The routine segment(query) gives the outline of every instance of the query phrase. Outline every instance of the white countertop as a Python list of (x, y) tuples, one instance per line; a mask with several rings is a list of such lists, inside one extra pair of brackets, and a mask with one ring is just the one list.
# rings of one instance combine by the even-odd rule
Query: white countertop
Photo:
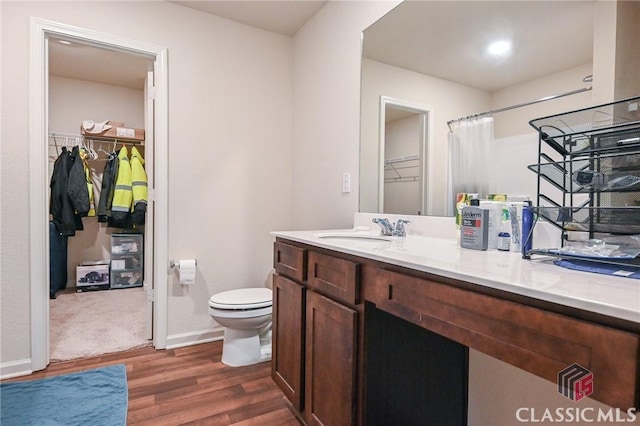
[(640, 280), (571, 270), (554, 265), (550, 261), (524, 260), (519, 253), (505, 252), (495, 250), (481, 251), (460, 248), (457, 239), (410, 235), (404, 239), (389, 241), (362, 240), (318, 237), (318, 233), (354, 232), (350, 230), (283, 231), (270, 233), (275, 236), (336, 251), (459, 280), (609, 316), (640, 323)]

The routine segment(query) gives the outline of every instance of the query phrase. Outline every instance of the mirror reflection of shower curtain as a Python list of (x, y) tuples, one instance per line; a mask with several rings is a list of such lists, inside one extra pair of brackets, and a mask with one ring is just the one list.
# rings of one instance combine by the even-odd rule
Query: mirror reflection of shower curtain
[(446, 216), (455, 216), (456, 193), (479, 193), (481, 198), (488, 196), (491, 177), (490, 147), (494, 137), (493, 117), (483, 117), (452, 123), (452, 131), (448, 135), (448, 167)]

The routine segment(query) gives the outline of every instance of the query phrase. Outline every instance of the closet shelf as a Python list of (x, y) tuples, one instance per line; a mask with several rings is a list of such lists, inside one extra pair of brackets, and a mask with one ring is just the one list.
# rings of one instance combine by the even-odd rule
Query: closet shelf
[(420, 159), (419, 155), (408, 155), (410, 156), (405, 156), (386, 159), (384, 161), (385, 164), (392, 164), (406, 162), (412, 161)]
[[(384, 166), (385, 176), (384, 181), (385, 183), (394, 182), (410, 182), (419, 180), (419, 165), (420, 155), (411, 155), (407, 156), (384, 159)], [(390, 175), (386, 175), (387, 171)]]
[(54, 132), (49, 132), (49, 144), (58, 147), (66, 146), (67, 147), (72, 147), (77, 145), (81, 145), (86, 141), (91, 141), (101, 143), (114, 143), (119, 144), (140, 146), (144, 146), (144, 141), (135, 140), (124, 138), (115, 138), (109, 137), (77, 134)]

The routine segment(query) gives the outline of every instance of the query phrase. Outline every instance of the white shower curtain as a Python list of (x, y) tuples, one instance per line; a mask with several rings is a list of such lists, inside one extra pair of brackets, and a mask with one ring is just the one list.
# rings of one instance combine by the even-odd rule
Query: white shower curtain
[(500, 164), (491, 164), (490, 147), (494, 137), (493, 120), (492, 116), (459, 121), (452, 124), (452, 131), (448, 136), (448, 170), (446, 216), (455, 216), (456, 193), (479, 193), (481, 198), (488, 195), (491, 178), (491, 167), (500, 167)]

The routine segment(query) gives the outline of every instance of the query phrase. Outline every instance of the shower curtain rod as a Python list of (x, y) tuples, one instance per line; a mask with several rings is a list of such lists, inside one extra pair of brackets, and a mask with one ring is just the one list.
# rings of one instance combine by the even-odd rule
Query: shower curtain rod
[(448, 121), (447, 124), (451, 132), (453, 132), (451, 124), (466, 120), (482, 117), (493, 114), (503, 112), (509, 110), (531, 105), (538, 103), (547, 101), (584, 92), (592, 90), (592, 86), (574, 90), (556, 95), (547, 96), (536, 100), (518, 104), (493, 110), (469, 116), (453, 120)]

